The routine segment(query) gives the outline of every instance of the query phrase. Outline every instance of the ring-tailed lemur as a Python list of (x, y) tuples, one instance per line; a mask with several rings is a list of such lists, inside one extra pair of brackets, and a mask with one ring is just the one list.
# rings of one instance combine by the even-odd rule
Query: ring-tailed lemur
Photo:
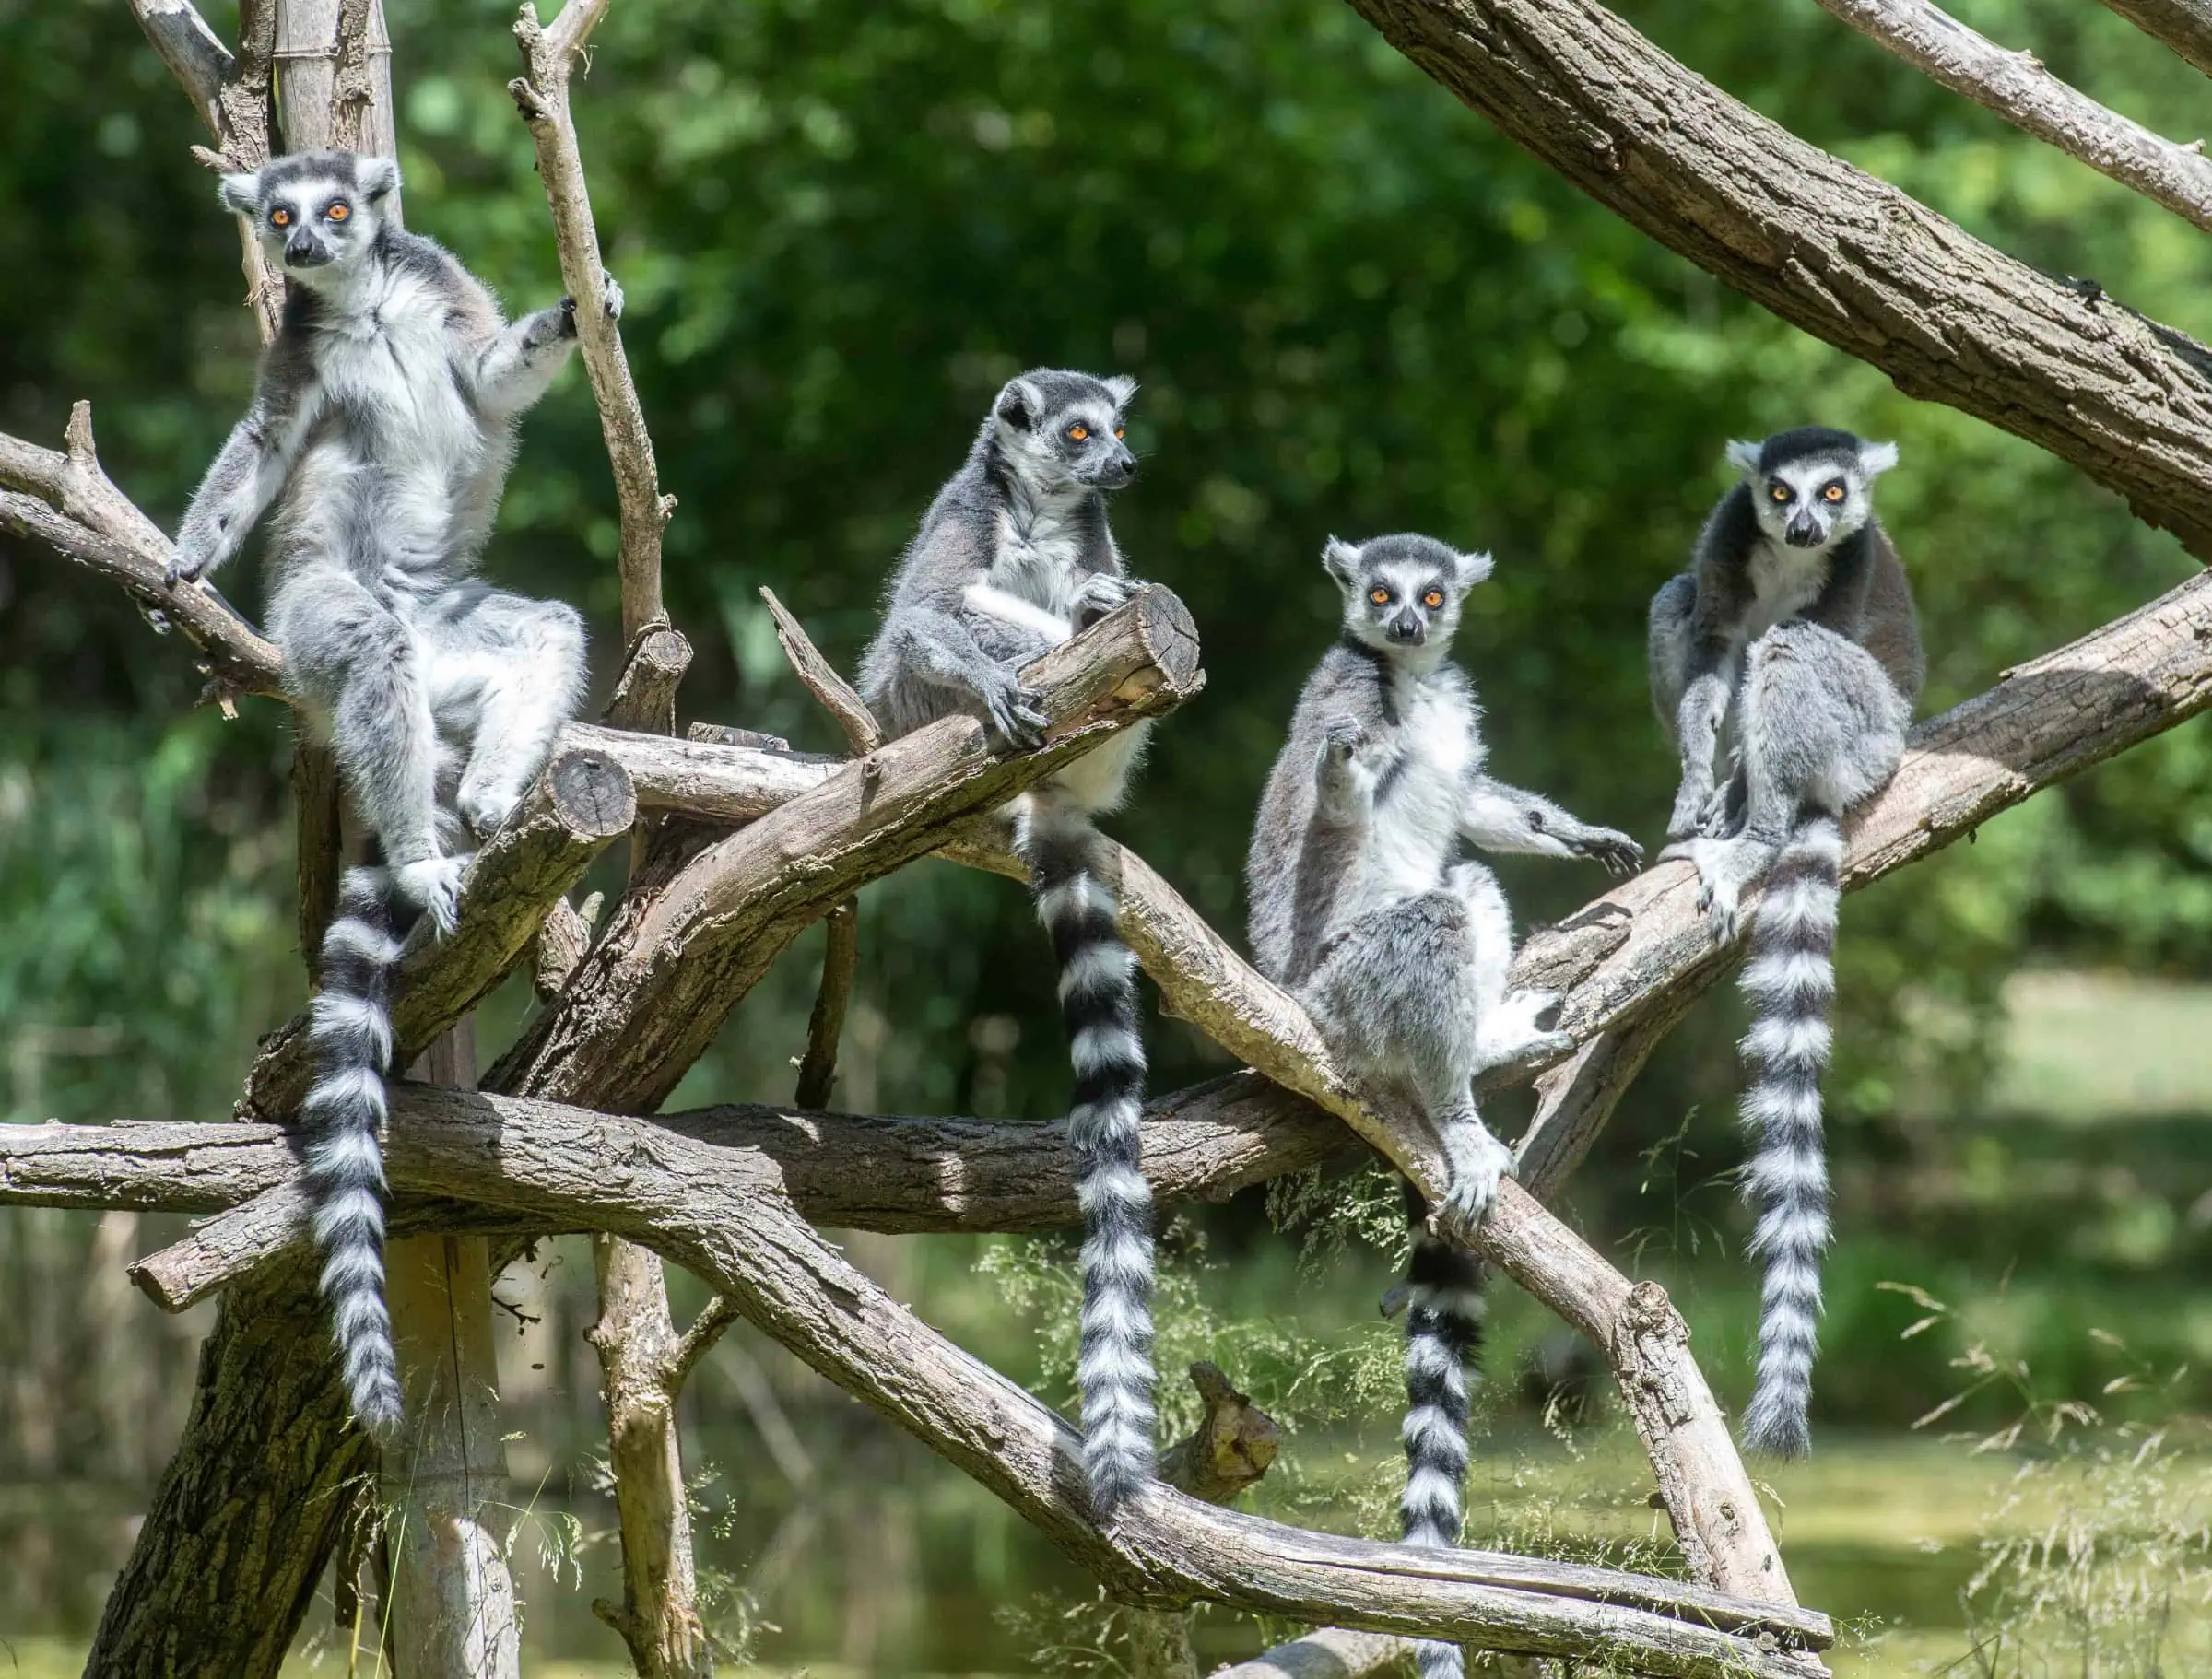
[[(1820, 1303), (1820, 1259), (1830, 1235), (1820, 1084), (1829, 1058), (1843, 814), (1890, 779), (1925, 671), (1910, 582), (1871, 506), (1873, 480), (1897, 462), (1896, 447), (1824, 428), (1803, 428), (1727, 449), (1743, 479), (1716, 506), (1698, 541), (1691, 571), (1670, 580), (1652, 601), (1649, 675), (1657, 713), (1681, 750), (1682, 777), (1665, 855), (1689, 857), (1700, 871), (1700, 899), (1724, 940), (1734, 938), (1741, 891), (1771, 867), (1741, 981), (1753, 1020), (1743, 1047), (1749, 1081), (1740, 1117), (1755, 1142), (1744, 1190), (1759, 1216), (1752, 1250), (1765, 1261), (1758, 1379), (1743, 1430), (1751, 1446), (1794, 1457), (1808, 1447), (1807, 1408)], [(1716, 787), (1716, 759), (1730, 767)]]
[[(1492, 560), (1421, 535), (1391, 535), (1356, 546), (1330, 539), (1324, 562), (1343, 593), (1343, 633), (1306, 683), (1261, 803), (1247, 863), (1251, 941), (1260, 970), (1294, 992), (1358, 1083), (1411, 1099), (1429, 1119), (1446, 1152), (1451, 1178), (1437, 1222), (1463, 1238), (1485, 1217), (1514, 1157), (1479, 1120), (1471, 1082), (1484, 1068), (1569, 1040), (1537, 1025), (1555, 994), (1507, 989), (1513, 945), (1510, 912), (1493, 873), (1459, 854), (1463, 841), (1491, 851), (1596, 858), (1617, 875), (1634, 871), (1641, 851), (1627, 835), (1584, 824), (1550, 802), (1487, 775), (1478, 707), (1467, 676), (1445, 660), (1466, 591), (1490, 574)], [(1411, 1543), (1447, 1547), (1458, 1542), (1467, 1414), (1466, 1365), (1479, 1346), (1483, 1274), (1473, 1255), (1428, 1229), (1429, 1207), (1408, 1184), (1413, 1248), (1407, 1282), (1405, 1536)], [(1427, 1679), (1458, 1674), (1463, 1665), (1456, 1646), (1423, 1644), (1420, 1661)]]
[[(386, 1000), (405, 922), (423, 912), (450, 932), (469, 858), (464, 828), (482, 837), (499, 828), (543, 764), (556, 729), (579, 702), (584, 677), (582, 622), (570, 606), (495, 591), (474, 577), (515, 448), (515, 424), (565, 364), (576, 336), (571, 300), (506, 324), (489, 293), (444, 249), (385, 219), (400, 174), (390, 159), (346, 153), (289, 155), (221, 182), (221, 204), (250, 221), (289, 282), (281, 328), (263, 358), (255, 396), (190, 503), (171, 567), (171, 584), (204, 577), (235, 554), (262, 513), (277, 501), (268, 628), (283, 656), (285, 685), (312, 730), (327, 737), (356, 804), (382, 849), (382, 866), (349, 870), (320, 955), (311, 1039), (317, 1076), (305, 1104), (310, 1187), (329, 1302), (356, 1417), (386, 1438), (399, 1420), (400, 1398), (383, 1292), (381, 1125), (392, 1037)], [(618, 315), (621, 293), (609, 277), (600, 305)]]
[[(952, 713), (978, 716), (1007, 745), (1035, 746), (1047, 721), (1018, 675), (1024, 665), (1128, 599), (1140, 586), (1127, 576), (1107, 523), (1106, 495), (1132, 479), (1136, 461), (1124, 442), (1124, 411), (1136, 387), (1128, 379), (1041, 369), (1018, 376), (999, 392), (961, 469), (939, 491), (888, 588), (881, 628), (861, 662), (861, 691), (888, 733), (900, 736)], [(1125, 729), (1016, 802), (1017, 841), (1061, 968), (1060, 992), (1076, 1079), (1069, 1124), (1085, 1228), (1079, 1369), (1086, 1468), (1095, 1512), (1104, 1519), (1152, 1477), (1154, 1459), (1151, 1198), (1140, 1168), (1138, 1128), (1146, 1066), (1137, 1026), (1134, 957), (1117, 935), (1118, 906), (1091, 816), (1119, 806), (1143, 748), (1147, 724)]]

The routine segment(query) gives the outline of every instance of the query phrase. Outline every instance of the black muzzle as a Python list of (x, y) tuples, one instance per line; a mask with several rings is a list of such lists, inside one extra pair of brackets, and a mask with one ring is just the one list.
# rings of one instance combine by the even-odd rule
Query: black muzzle
[(1394, 643), (1418, 647), (1425, 642), (1427, 627), (1425, 621), (1413, 612), (1401, 612), (1391, 619), (1386, 628), (1387, 639)]
[(1824, 534), (1818, 522), (1809, 516), (1801, 515), (1790, 522), (1785, 531), (1785, 540), (1790, 546), (1807, 548), (1818, 546)]

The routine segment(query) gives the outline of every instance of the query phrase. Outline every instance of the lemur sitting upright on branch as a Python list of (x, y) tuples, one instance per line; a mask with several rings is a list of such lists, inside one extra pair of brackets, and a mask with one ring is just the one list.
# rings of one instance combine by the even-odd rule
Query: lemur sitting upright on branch
[(1806, 1416), (1821, 1297), (1819, 1262), (1830, 1235), (1820, 1081), (1829, 1061), (1843, 814), (1890, 780), (1925, 670), (1912, 597), (1903, 568), (1872, 509), (1873, 480), (1897, 462), (1895, 446), (1822, 428), (1803, 428), (1727, 448), (1743, 478), (1714, 508), (1696, 545), (1692, 571), (1669, 580), (1651, 603), (1649, 673), (1655, 710), (1681, 752), (1682, 775), (1664, 855), (1689, 857), (1700, 872), (1700, 899), (1724, 941), (1734, 937), (1742, 889), (1767, 875), (1741, 983), (1753, 1017), (1743, 1049), (1750, 1077), (1740, 1117), (1755, 1141), (1744, 1191), (1760, 1215), (1752, 1250), (1766, 1260), (1757, 1386), (1743, 1426), (1749, 1445), (1795, 1457), (1810, 1444)]
[[(1136, 462), (1124, 441), (1124, 411), (1136, 387), (1129, 379), (1039, 369), (1009, 381), (994, 402), (961, 468), (939, 491), (888, 588), (882, 628), (861, 663), (861, 692), (887, 730), (900, 736), (948, 714), (979, 717), (1003, 744), (1036, 746), (1047, 721), (1018, 675), (1023, 666), (1127, 600), (1140, 586), (1127, 576), (1107, 522), (1106, 496), (1132, 480)], [(1141, 1169), (1138, 1133), (1146, 1067), (1137, 1025), (1134, 956), (1118, 938), (1118, 907), (1092, 816), (1120, 805), (1149, 727), (1127, 727), (1015, 802), (1017, 841), (1061, 968), (1060, 990), (1076, 1082), (1069, 1123), (1085, 1229), (1079, 1370), (1086, 1467), (1095, 1513), (1103, 1520), (1153, 1476), (1152, 1200)]]
[[(282, 323), (262, 361), (255, 396), (194, 497), (180, 530), (170, 581), (203, 578), (236, 554), (262, 513), (277, 503), (267, 628), (282, 653), (286, 687), (311, 730), (327, 739), (359, 811), (382, 849), (382, 866), (348, 870), (320, 956), (311, 1038), (317, 1075), (304, 1108), (315, 1228), (354, 1413), (365, 1428), (387, 1438), (400, 1420), (400, 1396), (383, 1290), (381, 1127), (393, 1040), (387, 996), (406, 923), (427, 912), (441, 933), (452, 930), (471, 841), (499, 829), (545, 761), (556, 729), (579, 703), (585, 678), (582, 622), (570, 606), (496, 591), (474, 576), (515, 449), (515, 425), (566, 362), (577, 336), (571, 299), (507, 324), (488, 291), (436, 242), (405, 232), (385, 216), (401, 178), (389, 159), (332, 152), (288, 156), (220, 182), (221, 204), (251, 223), (288, 283)], [(593, 305), (618, 317), (622, 295), (610, 277)]]
[[(1477, 1116), (1471, 1082), (1485, 1068), (1569, 1041), (1537, 1024), (1557, 995), (1508, 989), (1513, 942), (1510, 913), (1495, 875), (1482, 863), (1458, 857), (1463, 841), (1492, 851), (1597, 858), (1618, 875), (1634, 871), (1641, 849), (1624, 834), (1586, 825), (1550, 802), (1487, 775), (1478, 707), (1467, 676), (1446, 661), (1465, 592), (1490, 574), (1492, 560), (1420, 535), (1394, 535), (1355, 546), (1331, 539), (1323, 560), (1342, 593), (1342, 634), (1306, 683), (1260, 805), (1247, 862), (1251, 943), (1260, 970), (1295, 992), (1357, 1084), (1409, 1099), (1429, 1120), (1446, 1153), (1451, 1177), (1437, 1222), (1463, 1240), (1487, 1215), (1514, 1158)], [(1408, 1470), (1401, 1519), (1407, 1542), (1441, 1547), (1457, 1544), (1466, 1456), (1466, 1366), (1479, 1347), (1483, 1274), (1472, 1254), (1428, 1230), (1428, 1205), (1406, 1185), (1412, 1233), (1404, 1437)], [(1426, 1642), (1418, 1648), (1424, 1679), (1454, 1679), (1465, 1666), (1457, 1646)]]

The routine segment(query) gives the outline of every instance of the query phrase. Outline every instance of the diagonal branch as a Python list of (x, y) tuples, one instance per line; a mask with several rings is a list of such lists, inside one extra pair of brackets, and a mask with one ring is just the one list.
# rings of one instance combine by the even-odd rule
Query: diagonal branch
[(2212, 558), (2212, 351), (2183, 335), (2007, 257), (1895, 189), (1800, 139), (1677, 63), (1594, 0), (1351, 0), (1392, 44), (1534, 156), (1641, 229), (1798, 327), (1883, 370), (1909, 395), (1943, 402), (2039, 444), (2125, 498), (2139, 518), (2174, 532), (2199, 558)]
[(570, 103), (570, 78), (593, 29), (607, 9), (607, 0), (569, 0), (550, 27), (541, 27), (534, 5), (524, 4), (514, 31), (527, 74), (510, 82), (509, 90), (530, 130), (551, 211), (564, 284), (573, 299), (580, 349), (590, 378), (618, 493), (624, 640), (632, 644), (652, 625), (667, 622), (661, 587), (662, 529), (677, 504), (660, 492), (653, 445), (617, 324), (598, 305), (604, 284), (604, 264)]
[(2212, 0), (2102, 0), (2106, 6), (2168, 47), (2199, 70), (2212, 76)]
[(2203, 141), (2177, 145), (2104, 106), (2052, 74), (2031, 53), (2002, 48), (1925, 0), (1818, 0), (1824, 8), (1945, 87), (1983, 106), (2020, 130), (2065, 152), (2206, 230), (2212, 230), (2212, 159), (2203, 155)]
[(1042, 748), (1006, 756), (991, 750), (981, 724), (966, 716), (943, 720), (831, 772), (818, 787), (692, 855), (680, 847), (643, 869), (612, 925), (558, 1004), (540, 1016), (485, 1081), (490, 1088), (594, 1101), (613, 1110), (646, 1111), (658, 1105), (769, 964), (800, 931), (865, 885), (934, 849), (959, 825), (1010, 798), (1130, 722), (1170, 710), (1202, 687), (1194, 629), (1179, 600), (1157, 585), (1024, 670), (1053, 722)]

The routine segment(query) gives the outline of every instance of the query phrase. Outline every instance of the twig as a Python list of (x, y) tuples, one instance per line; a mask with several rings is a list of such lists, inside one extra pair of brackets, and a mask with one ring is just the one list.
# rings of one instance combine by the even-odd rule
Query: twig
[(2092, 100), (2049, 72), (2032, 54), (2001, 48), (1926, 0), (1818, 0), (1827, 10), (1944, 86), (1979, 103), (2022, 131), (2066, 153), (2206, 230), (2212, 230), (2212, 161), (2196, 149), (2169, 141)]
[(594, 394), (618, 490), (625, 640), (631, 643), (652, 625), (666, 621), (660, 578), (662, 529), (677, 504), (660, 492), (653, 445), (616, 323), (600, 308), (605, 269), (570, 105), (570, 76), (586, 41), (606, 9), (607, 0), (570, 0), (550, 26), (541, 28), (535, 6), (525, 2), (514, 29), (526, 74), (510, 82), (509, 90), (531, 132), (552, 216), (564, 284), (575, 300), (579, 343)]
[(759, 592), (773, 619), (779, 642), (798, 678), (838, 722), (854, 757), (864, 757), (883, 744), (884, 732), (864, 701), (816, 647), (797, 619), (784, 607), (771, 588), (763, 585)]
[(806, 1050), (799, 1067), (794, 1103), (803, 1110), (827, 1107), (834, 1082), (840, 1039), (854, 977), (857, 953), (857, 903), (850, 898), (831, 910), (825, 919), (827, 938), (818, 994), (809, 1019)]
[(2107, 7), (2167, 46), (2202, 72), (2212, 76), (2212, 0), (2102, 0)]
[(337, 46), (329, 106), (330, 146), (340, 150), (362, 150), (369, 112), (377, 102), (378, 86), (371, 63), (371, 21), (376, 0), (339, 0), (336, 29)]

